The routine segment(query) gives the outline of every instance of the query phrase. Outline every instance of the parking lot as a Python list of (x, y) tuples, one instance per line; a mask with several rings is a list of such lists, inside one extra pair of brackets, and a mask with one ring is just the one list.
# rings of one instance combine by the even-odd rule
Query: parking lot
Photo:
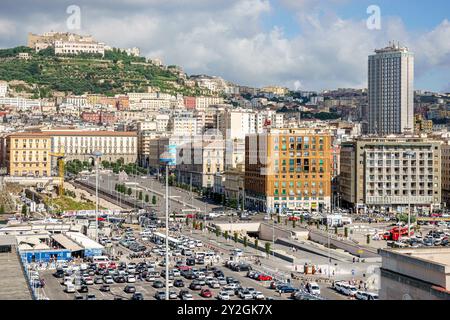
[[(114, 261), (108, 273), (112, 275), (115, 281), (120, 268), (124, 283), (113, 282), (108, 284), (108, 291), (99, 290), (105, 283), (105, 277), (100, 267), (95, 270), (93, 262), (71, 262), (64, 267), (64, 276), (58, 278), (53, 275), (56, 270), (45, 270), (39, 271), (39, 276), (45, 281), (45, 286), (42, 290), (47, 298), (51, 300), (62, 300), (85, 299), (89, 295), (94, 295), (97, 300), (133, 299), (133, 293), (124, 292), (125, 286), (133, 286), (136, 292), (141, 293), (144, 300), (156, 300), (156, 292), (165, 292), (165, 278), (161, 276), (166, 269), (161, 263), (164, 259), (164, 247), (148, 240), (149, 235), (142, 236), (137, 232), (133, 232), (129, 230), (127, 234), (123, 233), (122, 241), (113, 241), (117, 251), (122, 253), (119, 261)], [(184, 290), (192, 296), (192, 300), (202, 300), (217, 299), (221, 291), (228, 288), (229, 300), (240, 300), (239, 291), (249, 291), (252, 295), (257, 292), (258, 299), (290, 299), (290, 292), (280, 294), (274, 290), (269, 288), (271, 281), (260, 281), (247, 277), (247, 271), (236, 272), (224, 266), (224, 262), (231, 257), (224, 257), (208, 248), (198, 241), (191, 239), (185, 241), (195, 242), (200, 247), (190, 248), (185, 253), (190, 253), (189, 257), (200, 256), (205, 251), (215, 257), (205, 261), (195, 259), (197, 263), (189, 267), (185, 265), (189, 258), (179, 253), (170, 257), (171, 261), (169, 274), (175, 273), (171, 278), (171, 283), (183, 281), (183, 287), (170, 286), (170, 291), (176, 294), (172, 298), (182, 299), (179, 295), (180, 291)], [(138, 253), (134, 253), (129, 249), (122, 245), (124, 239), (134, 239), (129, 240), (145, 247), (145, 251)], [(71, 283), (78, 281), (75, 292), (70, 293), (66, 292), (65, 277), (72, 272), (76, 276), (72, 276)], [(145, 266), (136, 271), (129, 272), (130, 265), (137, 266), (146, 262)], [(189, 287), (193, 281), (202, 284), (194, 290)], [(211, 297), (206, 293), (203, 297), (200, 293), (206, 288), (211, 292)], [(185, 269), (184, 274), (178, 274), (176, 263), (179, 269)], [(163, 286), (158, 288), (153, 286), (161, 280)], [(131, 257), (145, 253), (146, 257), (138, 258)], [(207, 285), (211, 282), (220, 282), (220, 285), (215, 284)], [(83, 271), (69, 271), (78, 270), (82, 267)], [(84, 290), (80, 292), (82, 286)]]

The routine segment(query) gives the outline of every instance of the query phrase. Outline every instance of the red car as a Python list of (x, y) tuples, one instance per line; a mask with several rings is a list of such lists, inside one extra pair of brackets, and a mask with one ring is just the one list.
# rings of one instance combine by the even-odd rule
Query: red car
[(109, 265), (109, 269), (116, 269), (117, 267), (116, 263), (114, 262), (110, 262)]
[(182, 266), (177, 266), (177, 268), (181, 271), (188, 271), (192, 269), (190, 266), (180, 265)]
[(257, 279), (260, 281), (272, 281), (273, 279), (272, 277), (268, 275), (267, 275), (262, 274), (258, 275)]
[(195, 215), (193, 214), (188, 214), (187, 213), (186, 218), (190, 219), (194, 219), (195, 217)]
[(288, 220), (291, 221), (298, 221), (301, 219), (298, 217), (294, 216), (290, 216)]
[(205, 298), (212, 298), (212, 292), (208, 289), (202, 289), (200, 293), (201, 296)]

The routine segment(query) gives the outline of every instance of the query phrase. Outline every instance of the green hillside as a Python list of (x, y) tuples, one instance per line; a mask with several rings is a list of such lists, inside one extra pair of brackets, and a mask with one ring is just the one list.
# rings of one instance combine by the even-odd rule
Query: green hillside
[[(145, 57), (131, 57), (126, 54), (115, 49), (105, 53), (105, 58), (98, 55), (55, 56), (53, 49), (49, 48), (38, 53), (27, 47), (18, 47), (16, 48), (0, 50), (0, 80), (23, 80), (34, 87), (33, 92), (37, 98), (39, 90), (41, 97), (51, 97), (53, 91), (77, 94), (91, 93), (111, 95), (129, 92), (146, 92), (148, 86), (158, 87), (162, 92), (173, 93), (181, 93), (187, 95), (196, 95), (205, 94), (200, 88), (189, 88), (183, 85), (183, 81), (173, 72), (145, 62)], [(16, 56), (21, 52), (28, 52), (32, 58), (28, 60), (20, 59)]]

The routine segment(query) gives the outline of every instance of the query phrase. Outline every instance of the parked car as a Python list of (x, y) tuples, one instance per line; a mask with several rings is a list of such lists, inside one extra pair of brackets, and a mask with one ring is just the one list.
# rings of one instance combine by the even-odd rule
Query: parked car
[(185, 286), (183, 280), (179, 279), (176, 279), (173, 284), (175, 288), (176, 287), (183, 287)]
[(163, 291), (158, 291), (160, 292), (157, 291), (154, 296), (157, 300), (163, 300), (167, 299), (165, 297), (165, 292)]
[(124, 292), (129, 293), (134, 293), (136, 292), (136, 288), (135, 287), (131, 285), (127, 285), (126, 287), (125, 285)]
[(239, 294), (239, 297), (244, 300), (251, 300), (253, 299), (253, 295), (251, 294), (249, 290), (241, 290)]
[(144, 300), (144, 298), (143, 294), (139, 292), (135, 292), (132, 297), (131, 300)]
[(100, 291), (105, 292), (109, 292), (110, 290), (110, 286), (105, 284), (106, 285), (102, 285), (99, 289)]
[(212, 296), (213, 296), (211, 291), (208, 289), (202, 289), (200, 293), (201, 296), (205, 298), (212, 298)]
[(226, 301), (230, 300), (230, 296), (228, 292), (226, 291), (220, 291), (217, 297), (217, 299), (221, 300)]
[(306, 288), (310, 294), (316, 295), (320, 295), (321, 291), (320, 292), (320, 288), (316, 282), (311, 282), (307, 284)]
[(280, 293), (292, 293), (296, 291), (297, 291), (299, 290), (291, 286), (282, 286), (277, 289), (277, 291)]

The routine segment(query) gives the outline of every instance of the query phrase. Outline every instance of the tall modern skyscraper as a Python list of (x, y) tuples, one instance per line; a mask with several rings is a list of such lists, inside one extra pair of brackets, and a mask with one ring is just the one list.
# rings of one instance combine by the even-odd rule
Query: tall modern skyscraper
[(414, 90), (413, 86), (414, 80), (414, 56), (407, 48), (391, 43), (389, 46), (383, 49), (376, 50), (374, 55), (369, 56), (368, 71), (368, 87), (369, 109), (368, 119), (369, 121), (369, 133), (381, 135), (398, 134), (413, 130), (414, 126)]

